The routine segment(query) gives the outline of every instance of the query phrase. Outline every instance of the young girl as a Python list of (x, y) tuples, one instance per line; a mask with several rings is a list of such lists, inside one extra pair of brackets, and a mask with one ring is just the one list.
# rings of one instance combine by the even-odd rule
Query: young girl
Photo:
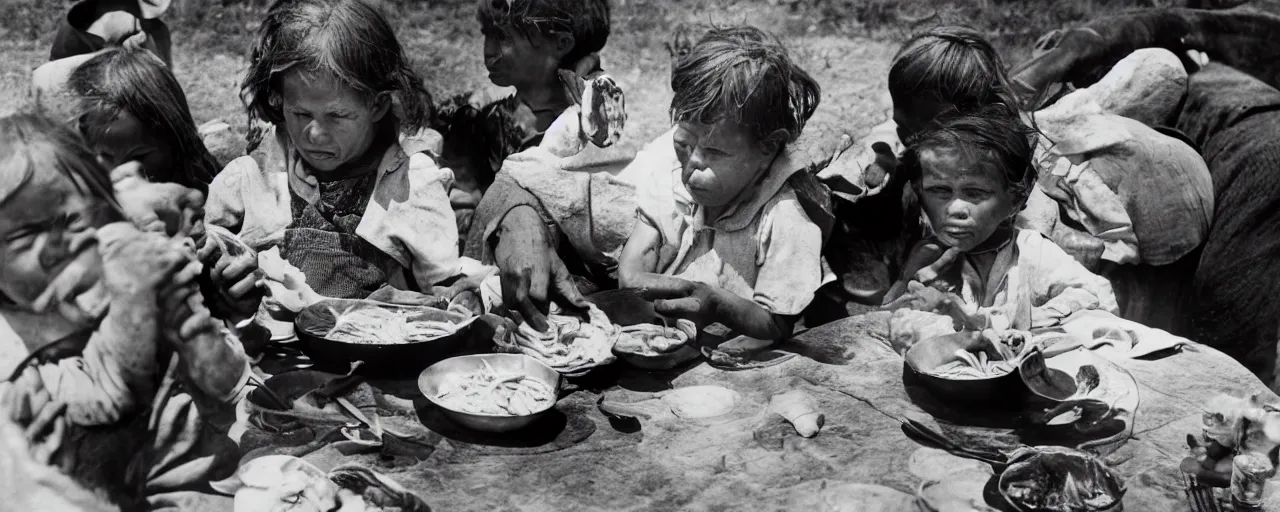
[(151, 52), (141, 49), (114, 47), (101, 52), (77, 69), (70, 78), (69, 87), (80, 100), (76, 126), (106, 167), (113, 168), (130, 161), (140, 161), (144, 175), (149, 181), (175, 183), (207, 193), (209, 185), (219, 170), (217, 163), (202, 141), (188, 107), (185, 94), (170, 70)]
[(303, 272), (309, 285), (324, 297), (363, 298), (387, 284), (397, 288), (451, 294), (445, 287), (461, 274), (455, 220), (447, 194), (453, 175), (424, 153), (406, 154), (398, 141), (398, 133), (416, 133), (430, 116), (430, 98), (420, 78), (413, 72), (388, 22), (362, 0), (302, 0), (275, 3), (261, 27), (241, 93), (252, 118), (261, 118), (274, 125), (274, 146), (261, 166), (250, 156), (236, 159), (213, 181), (204, 213), (207, 222), (228, 228), (256, 250), (279, 245), (282, 256)]
[(65, 417), (45, 444), (58, 468), (126, 509), (177, 507), (185, 510), (206, 499), (200, 492), (209, 479), (224, 477), (237, 452), (225, 435), (249, 375), (248, 360), (236, 341), (211, 319), (201, 303), (194, 279), (201, 272), (193, 250), (163, 234), (142, 232), (124, 220), (106, 171), (70, 129), (38, 116), (0, 118), (0, 257), (0, 313), (17, 336), (1, 336), (5, 382), (0, 383), (0, 405), (20, 408), (3, 414), (47, 418), (65, 406)]
[(811, 221), (787, 180), (810, 163), (788, 150), (821, 100), (818, 84), (792, 61), (786, 49), (772, 37), (751, 26), (712, 30), (677, 63), (671, 79), (674, 96), (670, 110), (676, 127), (645, 149), (632, 165), (666, 170), (652, 173), (653, 179), (637, 184), (639, 220), (619, 260), (620, 286), (645, 290), (646, 294), (659, 299), (654, 308), (664, 314), (693, 320), (702, 327), (717, 322), (742, 335), (761, 340), (778, 341), (790, 335), (794, 321), (828, 277), (821, 261), (822, 234), (818, 226)]
[[(1119, 312), (1109, 281), (1092, 273), (1039, 232), (1014, 228), (1014, 218), (1024, 205), (1038, 175), (1032, 161), (1031, 132), (1017, 116), (1002, 106), (987, 106), (969, 114), (952, 114), (935, 121), (913, 139), (904, 156), (901, 170), (909, 176), (935, 237), (932, 244), (918, 244), (908, 259), (908, 268), (885, 301), (911, 302), (915, 297), (902, 296), (911, 280), (959, 296), (964, 313), (979, 327), (1026, 330), (1051, 326), (1080, 309), (1100, 309), (1114, 313)], [(934, 247), (946, 248), (941, 254)]]

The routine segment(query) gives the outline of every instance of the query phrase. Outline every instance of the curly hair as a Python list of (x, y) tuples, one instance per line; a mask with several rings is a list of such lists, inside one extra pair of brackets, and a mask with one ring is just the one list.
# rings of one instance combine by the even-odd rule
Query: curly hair
[[(269, 10), (258, 31), (258, 38), (252, 47), (249, 70), (242, 83), (241, 98), (248, 111), (252, 127), (258, 118), (277, 126), (284, 123), (279, 81), (287, 71), (295, 69), (329, 74), (354, 90), (370, 97), (390, 92), (399, 109), (392, 110), (398, 129), (405, 133), (413, 133), (428, 125), (432, 117), (432, 99), (421, 78), (411, 67), (403, 48), (387, 20), (374, 8), (362, 0), (278, 0)], [(251, 130), (258, 140), (249, 140), (250, 152), (260, 143), (261, 130)]]
[[(780, 146), (796, 140), (821, 100), (821, 88), (814, 79), (794, 62), (785, 47), (774, 37), (757, 28), (746, 26), (710, 29), (687, 54), (677, 59), (670, 80), (674, 94), (670, 108), (672, 122), (690, 122), (711, 123), (726, 120), (744, 122), (752, 128), (758, 142), (767, 146)], [(778, 140), (778, 133), (784, 133), (783, 139)]]
[(902, 161), (902, 167), (909, 179), (918, 184), (922, 178), (921, 155), (926, 151), (950, 150), (958, 152), (967, 162), (990, 162), (998, 167), (1005, 186), (1024, 203), (1038, 179), (1038, 172), (1034, 164), (1032, 142), (1034, 130), (1023, 122), (1017, 114), (1011, 114), (1003, 105), (989, 105), (970, 112), (952, 112), (937, 119), (923, 131), (909, 139)]

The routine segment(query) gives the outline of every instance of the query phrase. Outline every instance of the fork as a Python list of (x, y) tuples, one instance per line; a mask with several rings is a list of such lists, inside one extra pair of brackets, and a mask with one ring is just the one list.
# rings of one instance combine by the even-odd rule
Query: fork
[(1222, 512), (1221, 506), (1212, 488), (1200, 484), (1194, 475), (1182, 472), (1183, 477), (1184, 489), (1190, 508), (1192, 512)]

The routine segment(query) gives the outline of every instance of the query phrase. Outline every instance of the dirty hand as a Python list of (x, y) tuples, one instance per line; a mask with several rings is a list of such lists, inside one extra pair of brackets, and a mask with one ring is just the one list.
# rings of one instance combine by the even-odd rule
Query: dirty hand
[(654, 274), (645, 275), (638, 288), (645, 299), (654, 300), (654, 308), (656, 312), (665, 316), (690, 320), (700, 327), (715, 323), (719, 300), (719, 291), (707, 285), (674, 277)]
[(172, 239), (157, 233), (144, 233), (122, 223), (116, 223), (99, 230), (100, 240), (104, 231), (111, 228), (114, 239), (102, 246), (103, 283), (116, 296), (135, 296), (141, 294), (157, 292), (162, 285), (170, 281), (172, 275), (191, 262), (189, 250)]
[(961, 298), (951, 293), (946, 293), (913, 280), (908, 285), (906, 293), (882, 307), (886, 310), (893, 311), (904, 308), (917, 311), (932, 312), (951, 317), (957, 330), (980, 330), (986, 327), (987, 322), (985, 318), (969, 312)]
[(536, 212), (529, 208), (518, 208), (509, 212), (503, 223), (502, 233), (495, 250), (495, 262), (500, 271), (503, 301), (508, 310), (519, 315), (523, 321), (538, 331), (546, 332), (548, 325), (546, 317), (553, 291), (562, 301), (579, 308), (586, 308), (588, 303), (582, 296), (563, 262), (556, 253)]
[(27, 453), (36, 463), (44, 465), (53, 465), (55, 455), (61, 447), (66, 432), (65, 413), (67, 407), (65, 403), (54, 400), (48, 390), (44, 388), (37, 370), (29, 366), (19, 379), (20, 385), (8, 382), (0, 382), (0, 423), (10, 422), (21, 429)]
[(231, 336), (219, 320), (213, 318), (205, 304), (194, 279), (201, 273), (199, 263), (193, 263), (176, 274), (171, 284), (161, 292), (164, 338), (174, 346), (182, 364), (182, 369), (193, 384), (208, 396), (219, 398), (234, 394), (241, 383), (248, 362), (248, 358), (240, 341)]
[(214, 289), (206, 291), (216, 300), (216, 304), (209, 304), (224, 316), (246, 318), (255, 314), (265, 293), (265, 285), (258, 274), (258, 254), (244, 245), (228, 244), (225, 252), (212, 235), (206, 236), (196, 258), (209, 268), (209, 277)]
[(194, 236), (203, 230), (203, 211), (205, 198), (199, 191), (172, 183), (153, 183), (145, 180), (139, 162), (130, 162), (117, 167), (111, 171), (114, 192), (130, 221), (145, 231), (162, 232), (169, 236)]
[(193, 338), (203, 332), (213, 332), (216, 321), (204, 305), (197, 281), (204, 267), (197, 261), (191, 261), (173, 274), (173, 277), (158, 289), (158, 298), (162, 315), (161, 327), (168, 340), (184, 340)]
[(28, 432), (24, 432), (24, 427), (7, 418), (0, 417), (0, 495), (7, 496), (6, 506), (14, 510), (49, 510), (87, 512), (104, 512), (118, 509), (84, 488), (43, 459), (32, 446)]
[(876, 159), (865, 168), (863, 176), (866, 187), (870, 190), (874, 190), (881, 187), (897, 169), (899, 162), (890, 145), (883, 142), (877, 142), (872, 145), (872, 149), (875, 155)]

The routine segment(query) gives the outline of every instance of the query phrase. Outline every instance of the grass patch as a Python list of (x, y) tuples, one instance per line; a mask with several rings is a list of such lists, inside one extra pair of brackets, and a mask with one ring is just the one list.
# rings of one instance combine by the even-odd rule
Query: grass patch
[[(626, 88), (630, 121), (621, 146), (634, 150), (667, 129), (669, 59), (664, 45), (672, 29), (680, 22), (747, 23), (763, 27), (782, 37), (797, 59), (823, 86), (823, 104), (807, 129), (858, 136), (883, 119), (890, 103), (883, 85), (890, 58), (900, 42), (911, 34), (941, 23), (966, 23), (987, 33), (1012, 64), (1026, 57), (1030, 44), (1046, 31), (1128, 9), (1167, 5), (1177, 0), (613, 0), (613, 32), (602, 56), (606, 67)], [(244, 117), (236, 92), (246, 66), (245, 55), (269, 0), (175, 0), (165, 18), (174, 36), (175, 73), (184, 87), (198, 123), (219, 118), (235, 126), (243, 123)], [(474, 0), (373, 0), (386, 12), (414, 64), (437, 98), (468, 91), (488, 85), (482, 65), (482, 40), (474, 15)], [(72, 2), (64, 0), (7, 0), (0, 3), (0, 114), (24, 108), (30, 71), (47, 60), (48, 48), (57, 22)]]

